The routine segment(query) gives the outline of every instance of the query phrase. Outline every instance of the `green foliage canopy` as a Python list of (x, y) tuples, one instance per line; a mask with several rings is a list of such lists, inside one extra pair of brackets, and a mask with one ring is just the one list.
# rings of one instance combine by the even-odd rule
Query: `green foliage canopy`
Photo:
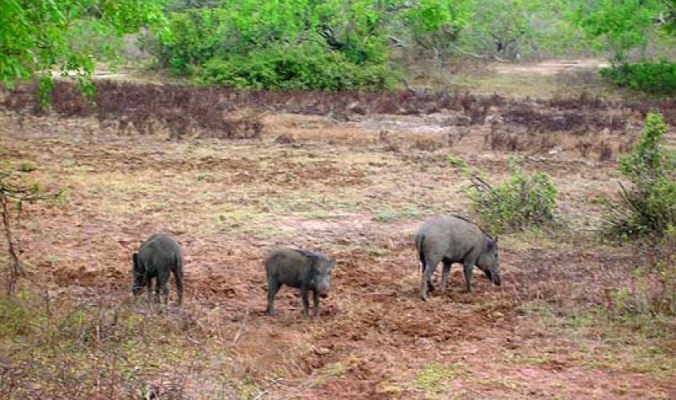
[(48, 84), (54, 71), (58, 70), (63, 74), (76, 70), (80, 78), (88, 78), (94, 70), (93, 48), (84, 40), (80, 40), (78, 46), (72, 45), (75, 37), (91, 34), (120, 35), (135, 31), (142, 25), (155, 25), (163, 21), (163, 0), (0, 0), (0, 83), (11, 88), (18, 82), (31, 78), (37, 73), (43, 73), (42, 84)]
[[(466, 21), (466, 12), (461, 6), (466, 0), (451, 1), (429, 0), (353, 0), (349, 1), (329, 0), (222, 0), (219, 7), (207, 7), (172, 13), (170, 17), (170, 29), (159, 37), (158, 55), (161, 64), (170, 68), (177, 75), (200, 76), (204, 82), (253, 87), (275, 87), (286, 80), (288, 88), (351, 89), (369, 87), (381, 87), (391, 80), (384, 76), (392, 42), (412, 39), (417, 43), (434, 43), (453, 39)], [(323, 66), (327, 72), (317, 81), (315, 66)], [(323, 80), (323, 78), (339, 80), (339, 85)]]
[(616, 63), (624, 62), (630, 50), (637, 48), (643, 49), (659, 29), (663, 29), (673, 32), (676, 27), (676, 14), (674, 10), (676, 0), (604, 0), (575, 2), (567, 0), (571, 3), (578, 3), (575, 12), (571, 14), (572, 18), (584, 31), (588, 37), (592, 39), (596, 48), (613, 52), (612, 61)]
[(581, 43), (580, 29), (574, 26), (566, 16), (573, 7), (564, 0), (468, 0), (467, 8), (471, 11), (471, 16), (459, 42), (464, 49), (486, 55), (496, 55), (501, 58), (514, 59), (523, 57), (559, 55), (576, 50), (575, 46)]

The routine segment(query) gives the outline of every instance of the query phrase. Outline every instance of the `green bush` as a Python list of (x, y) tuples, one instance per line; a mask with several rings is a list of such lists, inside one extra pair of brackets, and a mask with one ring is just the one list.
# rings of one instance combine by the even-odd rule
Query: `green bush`
[(166, 3), (166, 10), (172, 12), (184, 11), (189, 9), (210, 8), (214, 8), (218, 7), (222, 5), (222, 0), (171, 0)]
[(403, 38), (413, 29), (418, 36), (433, 36), (452, 27), (457, 30), (461, 24), (458, 15), (436, 0), (424, 0), (400, 9), (389, 9), (369, 0), (353, 2), (268, 2), (261, 0), (250, 0), (224, 3), (219, 7), (213, 1), (172, 1), (169, 10), (182, 10), (167, 13), (168, 26), (147, 42), (149, 50), (156, 55), (159, 67), (169, 69), (174, 75), (192, 77), (205, 84), (215, 84), (239, 87), (274, 89), (363, 90), (377, 90), (394, 87), (397, 81), (397, 74), (392, 72), (389, 64), (395, 57), (391, 51), (392, 29), (400, 30)]
[(622, 203), (616, 204), (611, 204), (606, 218), (607, 226), (606, 233), (610, 236), (617, 239), (652, 238), (663, 237), (667, 232), (676, 228), (676, 183), (674, 179), (676, 175), (676, 159), (673, 152), (669, 152), (661, 146), (663, 137), (667, 130), (661, 114), (652, 114), (647, 114), (645, 127), (640, 141), (629, 156), (622, 158), (619, 170), (631, 183), (630, 189), (621, 186)]
[(469, 194), (472, 208), (482, 226), (486, 227), (493, 235), (509, 231), (521, 231), (527, 228), (553, 222), (557, 191), (556, 187), (552, 184), (548, 175), (538, 171), (531, 174), (527, 174), (517, 167), (512, 167), (511, 174), (508, 181), (496, 187), (492, 187), (484, 181), (476, 177), (472, 178), (473, 184), (469, 189)]
[(604, 68), (600, 70), (601, 75), (611, 80), (612, 83), (618, 86), (653, 94), (672, 95), (676, 95), (676, 64), (667, 62), (663, 60), (657, 63), (649, 62), (645, 62), (633, 64), (624, 64), (608, 68)]
[(362, 47), (354, 45), (350, 39), (344, 43), (340, 51), (331, 47), (315, 33), (305, 32), (312, 38), (292, 39), (295, 34), (284, 23), (267, 21), (256, 23), (239, 18), (223, 9), (197, 9), (171, 14), (169, 32), (158, 37), (157, 51), (160, 64), (168, 68), (175, 75), (196, 77), (199, 82), (209, 85), (222, 85), (243, 88), (268, 89), (300, 89), (341, 90), (380, 89), (393, 87), (397, 76), (388, 70), (384, 49), (373, 43), (365, 42)]
[(156, 51), (160, 64), (168, 68), (174, 74), (180, 76), (189, 76), (193, 74), (193, 68), (223, 52), (224, 46), (224, 25), (228, 15), (222, 10), (189, 10), (184, 12), (172, 14), (169, 20), (169, 29), (159, 36)]
[(230, 86), (242, 88), (271, 89), (312, 89), (336, 91), (342, 90), (383, 89), (394, 86), (394, 74), (386, 68), (384, 64), (369, 64), (357, 65), (348, 60), (343, 53), (328, 50), (317, 44), (306, 43), (293, 46), (279, 44), (256, 50), (244, 55), (233, 55), (224, 59), (214, 58), (206, 62), (197, 74), (200, 82), (205, 84)]

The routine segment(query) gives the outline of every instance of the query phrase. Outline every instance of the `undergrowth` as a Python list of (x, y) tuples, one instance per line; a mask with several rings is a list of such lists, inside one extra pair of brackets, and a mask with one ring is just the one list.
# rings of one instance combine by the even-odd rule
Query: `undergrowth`
[[(0, 379), (0, 398), (150, 398), (173, 399), (188, 398), (185, 391), (189, 382), (194, 383), (204, 365), (206, 350), (204, 340), (216, 334), (205, 330), (193, 311), (184, 309), (163, 311), (144, 302), (135, 303), (104, 297), (91, 300), (73, 300), (24, 290), (11, 297), (0, 297), (0, 363), (3, 373)], [(220, 388), (222, 398), (237, 395), (237, 379), (231, 379)]]
[(468, 190), (472, 209), (482, 226), (494, 234), (522, 231), (530, 227), (538, 227), (554, 221), (554, 211), (556, 203), (557, 190), (547, 174), (539, 171), (529, 174), (523, 171), (520, 167), (512, 165), (510, 168), (511, 172), (507, 181), (497, 186), (492, 186), (476, 176), (472, 178), (473, 183)]
[(611, 204), (606, 220), (607, 224), (606, 233), (616, 239), (647, 239), (664, 236), (667, 232), (676, 229), (676, 183), (674, 179), (676, 175), (676, 153), (665, 150), (663, 142), (663, 137), (667, 130), (661, 114), (649, 113), (646, 118), (646, 124), (641, 138), (630, 155), (621, 159), (619, 171), (631, 182), (628, 188), (620, 184), (622, 200), (619, 204)]
[(623, 242), (634, 241), (640, 252), (645, 255), (641, 263), (635, 266), (631, 283), (612, 292), (612, 305), (611, 310), (614, 314), (624, 317), (628, 315), (676, 315), (676, 233), (676, 155), (665, 148), (663, 142), (667, 127), (660, 114), (649, 113), (646, 118), (646, 122), (642, 137), (630, 155), (621, 160), (619, 170), (630, 182), (628, 189), (620, 183), (621, 202), (615, 204), (608, 202), (609, 206), (606, 216), (605, 236)]
[(385, 65), (373, 64), (358, 65), (349, 62), (342, 53), (313, 50), (318, 45), (311, 43), (291, 47), (272, 46), (244, 55), (235, 55), (225, 59), (214, 58), (206, 62), (203, 67), (198, 69), (198, 80), (205, 85), (220, 85), (241, 88), (296, 90), (327, 90), (331, 91), (394, 88), (396, 79)]
[(600, 70), (601, 75), (607, 78), (615, 85), (651, 94), (664, 95), (676, 95), (676, 64), (663, 60), (659, 62), (645, 62), (630, 64), (623, 64), (606, 68)]

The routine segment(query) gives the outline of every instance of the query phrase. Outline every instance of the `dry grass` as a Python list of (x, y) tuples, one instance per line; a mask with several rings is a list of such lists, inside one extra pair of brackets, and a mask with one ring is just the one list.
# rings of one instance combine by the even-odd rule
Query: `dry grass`
[[(164, 136), (99, 130), (94, 119), (22, 116), (0, 116), (0, 166), (15, 169), (29, 161), (36, 169), (22, 173), (25, 180), (67, 189), (66, 203), (28, 205), (20, 234), (30, 281), (18, 299), (0, 301), (0, 393), (11, 398), (137, 398), (151, 390), (163, 399), (196, 398), (414, 398), (670, 398), (674, 393), (673, 320), (615, 319), (609, 293), (631, 282), (631, 266), (644, 261), (630, 248), (615, 248), (598, 241), (591, 230), (598, 228), (602, 207), (595, 199), (616, 193), (614, 158), (636, 131), (640, 113), (626, 108), (622, 128), (596, 131), (595, 121), (611, 124), (618, 107), (579, 112), (585, 119), (573, 129), (550, 130), (563, 108), (577, 103), (593, 109), (593, 99), (557, 100), (555, 105), (532, 101), (525, 113), (540, 119), (497, 123), (514, 105), (502, 99), (484, 114), (484, 103), (463, 97), (468, 111), (412, 116), (350, 114), (348, 122), (334, 116), (270, 113), (260, 118), (265, 127), (259, 138), (230, 141), (194, 138), (169, 143)], [(532, 231), (500, 238), (504, 286), (494, 287), (476, 270), (472, 295), (464, 293), (460, 268), (454, 267), (448, 295), (433, 294), (426, 304), (418, 300), (419, 266), (412, 245), (412, 234), (427, 216), (440, 213), (468, 214), (466, 170), (479, 171), (497, 183), (505, 178), (510, 153), (485, 141), (485, 137), (507, 125), (519, 143), (525, 169), (540, 169), (550, 174), (559, 191), (558, 213), (563, 226), (552, 232)], [(261, 261), (268, 248), (281, 244), (317, 249), (338, 258), (333, 292), (324, 300), (319, 320), (302, 320), (297, 292), (285, 287), (278, 296), (278, 316), (264, 317), (266, 285)], [(170, 306), (166, 312), (129, 299), (131, 253), (148, 235), (160, 231), (176, 234), (186, 253), (186, 303), (181, 309)], [(548, 135), (554, 144), (552, 149), (536, 139)], [(275, 142), (282, 133), (292, 135), (293, 142)], [(580, 143), (590, 143), (584, 155)]]

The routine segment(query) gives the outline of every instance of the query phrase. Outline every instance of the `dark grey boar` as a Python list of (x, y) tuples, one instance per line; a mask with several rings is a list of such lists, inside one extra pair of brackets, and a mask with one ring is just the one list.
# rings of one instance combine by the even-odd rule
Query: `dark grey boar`
[(300, 289), (303, 306), (303, 315), (307, 317), (309, 308), (308, 291), (313, 290), (314, 310), (314, 316), (318, 316), (319, 308), (319, 296), (329, 291), (331, 283), (331, 273), (335, 266), (335, 260), (313, 252), (295, 249), (282, 248), (271, 251), (265, 261), (265, 265), (268, 287), (268, 302), (266, 314), (274, 316), (274, 301), (277, 293), (283, 284)]
[(433, 290), (431, 278), (439, 262), (443, 262), (443, 268), (441, 286), (441, 293), (445, 293), (449, 277), (451, 265), (455, 263), (462, 263), (468, 292), (471, 293), (471, 281), (473, 269), (475, 265), (484, 272), (490, 281), (497, 285), (501, 284), (498, 255), (497, 238), (493, 239), (476, 225), (463, 218), (455, 216), (441, 216), (432, 218), (425, 222), (415, 236), (416, 247), (422, 266), (422, 279), (420, 287), (420, 296), (422, 300), (426, 300), (428, 289)]
[(165, 306), (168, 302), (169, 293), (168, 282), (170, 273), (173, 273), (176, 285), (179, 305), (182, 303), (183, 291), (183, 255), (179, 244), (172, 237), (162, 234), (157, 234), (152, 236), (141, 245), (137, 253), (133, 253), (133, 294), (138, 295), (142, 292), (143, 288), (147, 287), (149, 297), (152, 297), (152, 279), (156, 277), (155, 292), (155, 299), (157, 300), (161, 291), (163, 295)]

